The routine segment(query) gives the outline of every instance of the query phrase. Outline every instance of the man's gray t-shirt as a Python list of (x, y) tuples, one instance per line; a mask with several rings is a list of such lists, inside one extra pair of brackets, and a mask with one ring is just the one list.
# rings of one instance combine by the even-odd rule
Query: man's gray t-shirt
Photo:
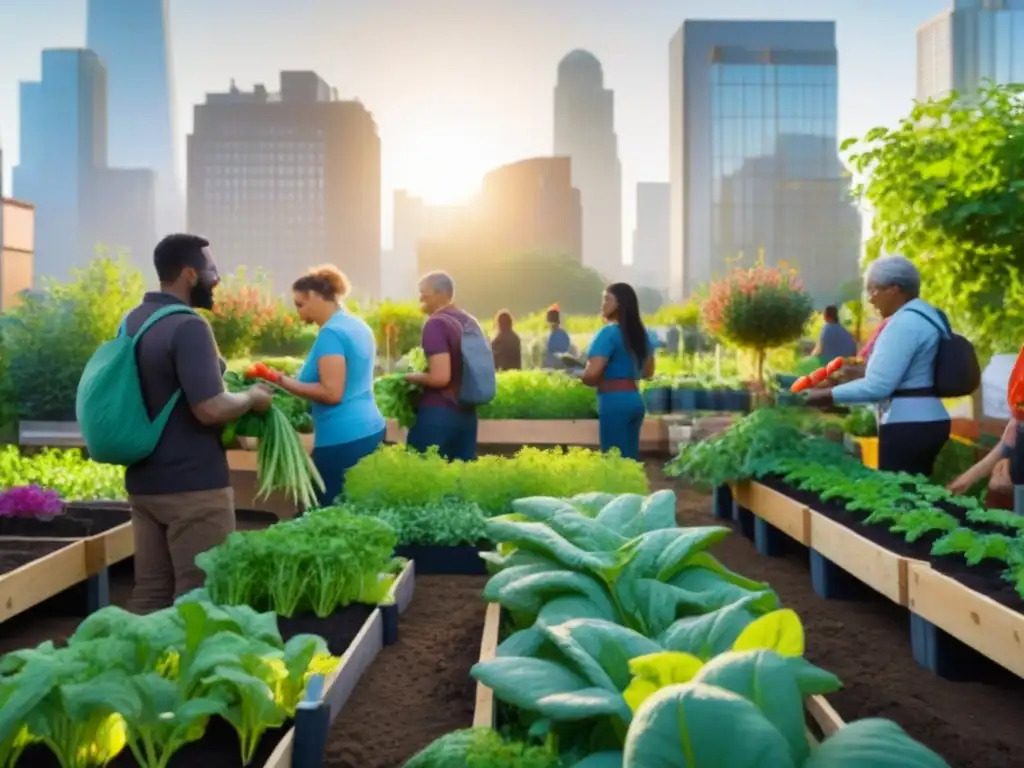
[[(210, 326), (204, 319), (186, 312), (167, 316), (156, 322), (141, 339), (136, 348), (136, 357), (145, 402), (151, 418), (157, 416), (175, 391), (182, 388), (182, 395), (172, 412), (157, 447), (147, 459), (126, 468), (126, 488), (131, 495), (167, 494), (223, 489), (230, 486), (230, 474), (226, 454), (220, 439), (222, 427), (201, 425), (189, 407), (207, 400), (223, 392), (223, 367)], [(169, 294), (154, 292), (145, 295), (141, 305), (128, 314), (126, 331), (130, 335), (136, 333), (148, 317), (160, 308), (182, 302)]]
[(857, 353), (857, 345), (855, 340), (848, 330), (839, 323), (825, 323), (819, 337), (820, 355), (826, 362), (838, 357), (854, 357)]

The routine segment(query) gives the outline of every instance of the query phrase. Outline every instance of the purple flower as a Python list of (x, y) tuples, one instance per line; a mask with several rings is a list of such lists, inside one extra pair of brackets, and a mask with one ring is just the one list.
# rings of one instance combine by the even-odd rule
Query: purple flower
[(0, 517), (21, 517), (45, 519), (51, 519), (63, 513), (63, 503), (56, 491), (43, 489), (35, 483), (27, 486), (14, 487), (0, 493)]

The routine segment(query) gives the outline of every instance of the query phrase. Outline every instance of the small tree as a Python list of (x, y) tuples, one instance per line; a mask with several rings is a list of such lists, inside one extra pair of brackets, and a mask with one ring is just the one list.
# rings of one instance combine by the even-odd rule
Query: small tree
[(757, 382), (762, 382), (765, 356), (767, 350), (798, 340), (813, 311), (812, 300), (794, 270), (760, 264), (750, 268), (736, 268), (721, 280), (712, 283), (701, 309), (701, 320), (706, 331), (725, 342), (753, 352), (756, 359)]

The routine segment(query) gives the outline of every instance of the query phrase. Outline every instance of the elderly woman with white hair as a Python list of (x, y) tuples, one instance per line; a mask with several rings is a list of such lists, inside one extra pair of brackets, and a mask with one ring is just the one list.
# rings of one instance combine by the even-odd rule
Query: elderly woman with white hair
[(931, 474), (936, 458), (950, 435), (950, 416), (935, 391), (935, 369), (940, 337), (952, 335), (946, 315), (919, 298), (921, 279), (918, 269), (905, 257), (891, 256), (879, 259), (870, 265), (865, 277), (866, 295), (887, 323), (876, 341), (862, 378), (830, 388), (816, 388), (809, 392), (809, 403), (819, 405), (877, 404), (879, 409), (879, 469), (925, 475)]

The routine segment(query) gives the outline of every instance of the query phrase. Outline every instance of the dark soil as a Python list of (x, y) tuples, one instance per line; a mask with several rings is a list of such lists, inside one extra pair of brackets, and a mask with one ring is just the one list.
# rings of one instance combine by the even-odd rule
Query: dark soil
[[(998, 685), (947, 682), (915, 664), (910, 647), (908, 613), (879, 595), (870, 594), (862, 601), (826, 600), (817, 596), (812, 589), (806, 553), (792, 546), (792, 554), (779, 558), (763, 557), (737, 532), (712, 550), (725, 565), (750, 578), (766, 581), (776, 590), (784, 604), (798, 612), (806, 628), (807, 659), (841, 677), (845, 688), (827, 698), (846, 722), (869, 717), (883, 717), (893, 720), (917, 739), (929, 746), (956, 768), (1010, 768), (1020, 765), (1024, 747), (1024, 730), (1020, 726), (1020, 714), (1024, 709), (1024, 682), (1007, 671)], [(677, 515), (680, 525), (709, 525), (712, 521), (710, 496), (678, 489)], [(672, 488), (658, 469), (652, 469), (653, 489)], [(857, 531), (866, 535), (865, 526)]]
[(278, 617), (278, 626), (282, 636), (286, 642), (296, 635), (303, 634), (316, 634), (328, 641), (328, 649), (332, 655), (339, 656), (345, 653), (367, 619), (374, 610), (374, 606), (356, 604), (348, 606), (326, 617), (320, 617), (311, 612), (298, 614), (289, 618)]
[(50, 520), (43, 520), (32, 518), (3, 518), (0, 522), (0, 535), (16, 537), (83, 538), (99, 534), (130, 521), (130, 509), (125, 505), (117, 507), (95, 505), (76, 504), (67, 506), (65, 513)]
[(480, 596), (487, 577), (479, 576), (417, 576), (413, 601), (401, 619), (398, 643), (385, 648), (368, 670), (333, 725), (328, 742), (325, 768), (400, 768), (409, 757), (443, 734), (472, 725), (476, 685), (468, 671), (478, 659), (486, 607)]
[[(785, 484), (780, 479), (764, 478), (763, 483), (809, 506), (818, 512), (855, 531), (860, 535), (898, 554), (929, 562), (935, 570), (953, 578), (970, 588), (1018, 612), (1024, 612), (1024, 602), (1012, 585), (1000, 577), (1007, 567), (1005, 563), (989, 560), (968, 567), (962, 555), (942, 556), (938, 557), (931, 555), (932, 545), (943, 533), (929, 533), (913, 542), (907, 542), (903, 535), (891, 533), (885, 524), (864, 524), (866, 513), (848, 511), (840, 501), (823, 501), (815, 494), (799, 490)], [(968, 522), (963, 508), (939, 503), (939, 508), (959, 519), (966, 526), (984, 534), (997, 533), (1013, 536), (1016, 531), (989, 524)]]
[(11, 541), (0, 541), (0, 575), (11, 572), (20, 567), (69, 545), (69, 542), (53, 541)]

